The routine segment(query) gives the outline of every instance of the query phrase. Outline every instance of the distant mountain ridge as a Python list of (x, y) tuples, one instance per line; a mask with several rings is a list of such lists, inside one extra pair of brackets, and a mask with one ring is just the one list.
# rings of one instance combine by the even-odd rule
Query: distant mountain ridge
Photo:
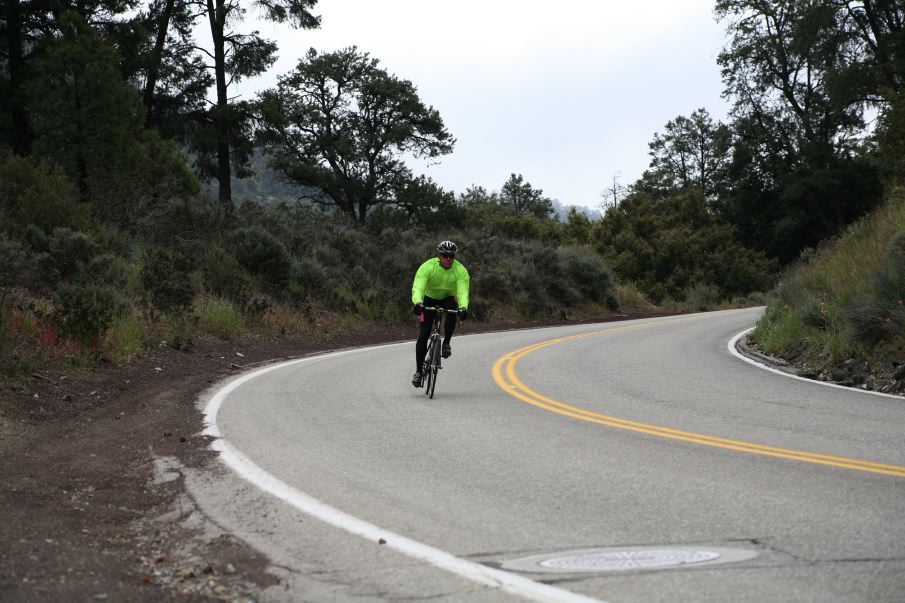
[[(304, 187), (287, 182), (280, 173), (268, 166), (266, 156), (261, 152), (255, 152), (251, 159), (252, 176), (248, 178), (233, 178), (231, 183), (234, 201), (237, 205), (245, 201), (264, 203), (286, 201), (294, 202), (300, 199), (315, 200), (322, 197), (325, 202), (329, 200), (324, 192), (316, 187)], [(602, 218), (601, 211), (578, 205), (566, 205), (556, 199), (552, 199), (554, 214), (561, 222), (567, 221), (569, 213), (572, 208), (594, 221)], [(211, 181), (204, 184), (204, 189), (210, 196), (215, 198), (217, 194), (216, 181)]]

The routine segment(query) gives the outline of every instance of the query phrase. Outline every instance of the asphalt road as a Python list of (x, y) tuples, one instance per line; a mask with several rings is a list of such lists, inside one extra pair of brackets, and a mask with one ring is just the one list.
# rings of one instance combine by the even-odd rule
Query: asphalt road
[[(269, 493), (225, 470), (216, 476), (195, 476), (190, 486), (206, 511), (272, 557), (285, 583), (264, 597), (273, 600), (383, 600), (424, 597), (447, 601), (568, 600), (570, 593), (604, 601), (904, 601), (905, 592), (905, 401), (790, 379), (753, 367), (730, 354), (726, 342), (756, 321), (758, 309), (469, 336), (467, 322), (453, 341), (454, 354), (441, 372), (433, 401), (408, 384), (414, 368), (413, 342), (311, 358), (250, 376), (215, 395), (216, 425), (230, 457)], [(469, 574), (474, 567), (503, 569), (482, 582)], [(539, 566), (537, 560), (570, 556), (577, 559), (547, 562), (563, 568)], [(688, 553), (687, 563), (675, 564), (675, 555)], [(459, 559), (472, 569), (449, 569)]]

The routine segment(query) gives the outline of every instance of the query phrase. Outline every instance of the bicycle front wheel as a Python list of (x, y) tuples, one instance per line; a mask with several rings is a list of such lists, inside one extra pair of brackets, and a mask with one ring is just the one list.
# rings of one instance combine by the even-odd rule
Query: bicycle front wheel
[(429, 338), (425, 358), (422, 367), (422, 374), (423, 376), (422, 385), (425, 389), (425, 394), (430, 394), (430, 389), (432, 381), (432, 372), (431, 367), (435, 342), (433, 337)]
[(441, 348), (438, 336), (432, 347), (430, 358), (430, 367), (427, 387), (427, 391), (429, 398), (433, 398), (441, 360)]

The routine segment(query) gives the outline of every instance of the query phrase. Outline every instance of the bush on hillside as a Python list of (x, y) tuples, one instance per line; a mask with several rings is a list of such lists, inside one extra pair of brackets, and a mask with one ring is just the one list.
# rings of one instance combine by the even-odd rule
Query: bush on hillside
[(582, 298), (597, 303), (605, 303), (612, 294), (613, 280), (608, 268), (600, 257), (588, 249), (581, 247), (564, 247), (557, 250), (561, 270), (575, 285), (581, 293)]
[(905, 336), (905, 308), (901, 303), (897, 304), (884, 303), (873, 300), (857, 300), (846, 307), (844, 315), (853, 339), (859, 343), (870, 346), (874, 346), (885, 341), (890, 341)]
[(761, 253), (749, 250), (739, 243), (734, 228), (720, 219), (707, 209), (706, 201), (699, 191), (692, 190), (657, 199), (645, 193), (635, 193), (607, 212), (601, 222), (595, 225), (593, 239), (597, 250), (622, 282), (632, 282), (656, 303), (668, 298), (683, 301), (687, 291), (697, 283), (709, 283), (718, 288), (720, 297), (727, 298), (768, 289), (773, 282), (776, 265)]
[(154, 204), (149, 207), (142, 208), (142, 215), (134, 217), (133, 220), (142, 230), (143, 239), (160, 246), (178, 248), (187, 253), (195, 253), (193, 247), (201, 246), (214, 230), (215, 218), (208, 208), (193, 208), (183, 201), (170, 201)]
[(805, 361), (824, 370), (846, 360), (857, 359), (874, 367), (880, 372), (889, 370), (892, 361), (900, 362), (905, 348), (905, 213), (905, 196), (901, 191), (890, 196), (882, 207), (847, 228), (846, 232), (807, 255), (804, 262), (791, 268), (781, 281), (766, 311), (750, 336), (762, 349), (788, 359)]
[(192, 305), (195, 293), (195, 289), (191, 278), (192, 264), (191, 258), (179, 252), (159, 247), (153, 247), (144, 251), (141, 260), (140, 276), (146, 300), (151, 307), (166, 314), (178, 314), (187, 312)]
[(119, 290), (125, 290), (133, 277), (136, 268), (130, 264), (122, 257), (109, 253), (92, 257), (86, 265), (82, 277), (88, 281), (92, 281), (109, 285)]
[(27, 286), (31, 284), (33, 275), (34, 255), (28, 247), (18, 240), (10, 238), (4, 233), (0, 231), (0, 293), (3, 289), (15, 286)]
[(905, 231), (895, 237), (892, 242), (884, 262), (874, 274), (871, 280), (871, 286), (873, 294), (877, 299), (890, 303), (901, 304), (905, 298)]
[(89, 223), (89, 206), (78, 203), (71, 186), (65, 177), (17, 156), (0, 157), (0, 218), (0, 223), (14, 233), (22, 234), (28, 226), (34, 226), (49, 235), (55, 228), (68, 228), (74, 230), (87, 230)]
[(284, 245), (271, 234), (262, 227), (256, 225), (237, 229), (227, 239), (227, 248), (238, 261), (241, 266), (250, 273), (260, 276), (271, 290), (278, 290), (286, 286), (289, 282), (292, 266), (290, 257)]
[(203, 266), (203, 280), (205, 288), (215, 295), (237, 303), (241, 307), (245, 305), (250, 297), (253, 289), (251, 278), (243, 269), (238, 260), (218, 245), (211, 245), (205, 255)]
[(63, 284), (57, 289), (56, 300), (60, 307), (59, 322), (63, 332), (85, 346), (101, 337), (112, 323), (117, 313), (125, 304), (122, 296), (117, 294), (112, 287), (98, 283), (86, 284)]
[(293, 280), (300, 286), (301, 290), (314, 295), (321, 296), (325, 295), (330, 288), (330, 277), (325, 269), (315, 258), (307, 257), (302, 257), (293, 263)]
[(491, 307), (500, 304), (509, 306), (502, 311), (512, 310), (529, 316), (542, 314), (548, 304), (548, 291), (554, 290), (564, 296), (569, 295), (544, 281), (535, 273), (533, 265), (527, 258), (512, 257), (501, 260), (497, 265), (489, 266), (472, 278), (472, 297), (485, 299)]
[(686, 289), (684, 293), (685, 305), (693, 311), (704, 311), (711, 310), (720, 303), (720, 290), (714, 285), (710, 283), (696, 283)]
[(100, 246), (95, 243), (91, 236), (83, 232), (73, 231), (68, 228), (55, 228), (52, 234), (47, 240), (47, 251), (53, 267), (62, 279), (66, 279), (75, 277), (85, 270), (90, 261), (101, 251)]
[(872, 275), (864, 298), (849, 303), (844, 310), (844, 316), (852, 337), (860, 343), (872, 346), (885, 341), (891, 341), (897, 338), (905, 338), (905, 232), (893, 239), (886, 259)]

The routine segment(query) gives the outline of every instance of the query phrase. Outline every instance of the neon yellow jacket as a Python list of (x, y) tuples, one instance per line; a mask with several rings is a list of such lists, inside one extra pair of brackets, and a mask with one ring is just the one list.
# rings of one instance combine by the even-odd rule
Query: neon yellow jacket
[(447, 270), (442, 267), (439, 258), (434, 257), (424, 262), (417, 270), (412, 287), (412, 304), (422, 303), (425, 296), (438, 300), (455, 295), (459, 308), (467, 308), (469, 303), (469, 293), (470, 277), (466, 268), (457, 260), (453, 260), (452, 266)]

